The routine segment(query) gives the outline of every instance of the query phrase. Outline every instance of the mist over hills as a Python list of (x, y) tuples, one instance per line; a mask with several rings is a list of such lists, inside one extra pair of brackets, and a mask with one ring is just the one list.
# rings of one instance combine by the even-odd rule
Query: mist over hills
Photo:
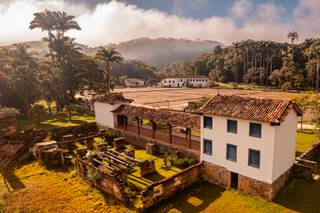
[[(125, 59), (134, 60), (139, 60), (153, 66), (162, 67), (175, 62), (183, 60), (189, 60), (202, 54), (210, 52), (218, 45), (225, 46), (217, 41), (199, 40), (195, 41), (182, 39), (164, 38), (151, 39), (149, 38), (139, 38), (137, 39), (131, 40), (119, 43), (120, 44), (109, 44), (117, 48), (121, 53)], [(30, 46), (33, 51), (37, 52), (40, 56), (44, 56), (48, 50), (46, 43), (39, 41), (32, 41), (28, 42), (23, 42)], [(83, 44), (79, 44), (85, 54), (91, 55), (95, 55), (97, 51), (98, 47), (90, 47)]]

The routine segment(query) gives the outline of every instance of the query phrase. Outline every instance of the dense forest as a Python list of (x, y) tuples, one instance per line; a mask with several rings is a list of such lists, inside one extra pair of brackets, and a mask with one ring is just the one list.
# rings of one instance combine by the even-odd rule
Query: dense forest
[(183, 61), (177, 62), (164, 68), (159, 71), (159, 75), (163, 76), (168, 75), (205, 75), (210, 77), (213, 82), (224, 82), (247, 83), (252, 83), (263, 86), (267, 86), (271, 85), (285, 89), (294, 89), (301, 90), (317, 88), (319, 82), (316, 70), (319, 69), (320, 51), (320, 39), (308, 39), (299, 44), (294, 44), (299, 36), (297, 32), (291, 32), (287, 35), (291, 43), (279, 43), (271, 41), (259, 41), (247, 40), (238, 42), (234, 42), (232, 46), (224, 48), (218, 46), (210, 53), (204, 54), (190, 61)]

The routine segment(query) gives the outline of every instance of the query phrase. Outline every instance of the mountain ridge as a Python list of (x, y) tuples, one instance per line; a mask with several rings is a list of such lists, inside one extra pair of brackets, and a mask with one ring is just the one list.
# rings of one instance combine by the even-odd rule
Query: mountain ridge
[[(178, 61), (186, 60), (190, 60), (205, 53), (211, 52), (216, 46), (220, 46), (225, 47), (222, 43), (216, 41), (206, 40), (190, 40), (186, 39), (164, 38), (158, 38), (154, 39), (146, 37), (142, 37), (118, 43), (118, 44), (111, 43), (107, 44), (114, 47), (122, 54), (125, 59), (132, 60), (137, 60), (142, 61), (150, 65), (159, 67), (163, 67)], [(48, 50), (47, 45), (42, 41), (30, 41), (26, 42), (21, 42), (30, 46), (33, 51), (38, 53), (40, 56), (44, 56)], [(85, 54), (93, 56), (97, 51), (99, 47), (90, 47), (89, 45), (81, 44), (77, 45), (82, 48), (82, 50)], [(5, 47), (10, 47), (13, 45), (2, 46)]]

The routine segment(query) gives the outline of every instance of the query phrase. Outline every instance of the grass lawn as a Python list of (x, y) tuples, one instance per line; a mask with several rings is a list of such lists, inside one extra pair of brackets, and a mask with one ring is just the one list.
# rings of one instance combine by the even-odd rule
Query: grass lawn
[(147, 160), (154, 160), (157, 173), (148, 175), (145, 177), (141, 177), (140, 172), (140, 168), (138, 167), (133, 168), (136, 170), (136, 171), (129, 175), (128, 176), (128, 181), (136, 186), (141, 189), (143, 189), (150, 185), (155, 181), (159, 181), (167, 177), (173, 176), (173, 175), (180, 171), (182, 170), (173, 166), (168, 170), (161, 168), (163, 164), (163, 160), (160, 156), (156, 156), (148, 154), (146, 150), (135, 148), (137, 147), (131, 146), (129, 144), (128, 148), (136, 150), (135, 151), (135, 158), (142, 161)]
[[(135, 210), (126, 207), (109, 196), (92, 188), (79, 177), (77, 177), (74, 171), (64, 170), (48, 170), (41, 166), (36, 162), (27, 162), (17, 167), (13, 170), (6, 171), (3, 175), (9, 183), (9, 191), (0, 174), (0, 212), (98, 212), (130, 212)], [(204, 182), (197, 184), (178, 194), (151, 210), (151, 212), (233, 212), (298, 212), (313, 213), (320, 212), (319, 207), (320, 199), (318, 195), (320, 192), (320, 180), (312, 182), (298, 179), (293, 179), (280, 193), (276, 199), (272, 202), (268, 202), (260, 198), (248, 195), (232, 190), (226, 190), (215, 185)], [(145, 150), (136, 149), (136, 157), (141, 160), (155, 159), (158, 173), (144, 178), (140, 177), (139, 170), (129, 177), (129, 181), (135, 184), (140, 184), (141, 188), (145, 187), (153, 181), (157, 181), (174, 174), (180, 170), (173, 167), (171, 170), (167, 171), (160, 168), (163, 162), (161, 157), (147, 154)], [(314, 132), (305, 130), (303, 133), (299, 132), (297, 136), (297, 153), (302, 153), (318, 140)], [(320, 157), (314, 160), (320, 161)]]
[(28, 162), (27, 164), (21, 165), (12, 172), (5, 174), (7, 179), (10, 184), (12, 192), (7, 192), (7, 189), (0, 174), (0, 212), (8, 213), (15, 212), (54, 212), (58, 213), (65, 212), (69, 213), (80, 212), (130, 212), (132, 211), (116, 201), (108, 195), (104, 194), (93, 188), (76, 175), (74, 171), (54, 170), (48, 170), (41, 166), (36, 162)]
[(60, 112), (62, 113), (52, 114), (53, 115), (48, 114), (41, 119), (40, 122), (37, 122), (36, 119), (32, 118), (27, 120), (28, 119), (19, 119), (18, 122), (18, 131), (23, 131), (31, 128), (40, 129), (45, 129), (57, 127), (61, 127), (74, 126), (86, 123), (95, 122), (95, 117), (90, 115), (84, 114), (75, 113), (72, 115), (72, 119), (70, 122), (69, 117), (70, 116), (66, 113)]
[(307, 150), (307, 149), (311, 147), (311, 145), (317, 142), (318, 140), (317, 134), (316, 134), (314, 130), (303, 130), (303, 132), (298, 131), (297, 134), (296, 152), (296, 156), (300, 155), (302, 153)]

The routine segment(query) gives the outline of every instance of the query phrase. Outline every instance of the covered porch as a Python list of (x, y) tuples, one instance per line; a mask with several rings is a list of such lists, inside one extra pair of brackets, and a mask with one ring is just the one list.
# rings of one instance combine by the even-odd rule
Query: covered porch
[(166, 144), (171, 144), (200, 152), (200, 138), (199, 134), (200, 124), (200, 117), (197, 115), (177, 111), (154, 109), (129, 105), (123, 105), (114, 111), (116, 118), (116, 127), (129, 133), (135, 134), (147, 138), (153, 139)]

